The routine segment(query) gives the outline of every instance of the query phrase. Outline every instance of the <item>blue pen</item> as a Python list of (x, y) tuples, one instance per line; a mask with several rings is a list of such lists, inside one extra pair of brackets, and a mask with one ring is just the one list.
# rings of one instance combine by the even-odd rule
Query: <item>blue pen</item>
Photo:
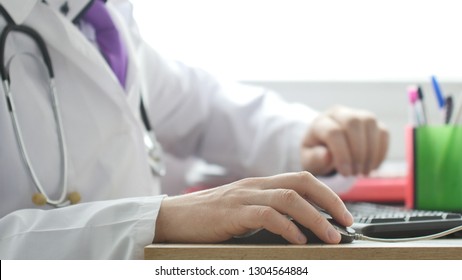
[(441, 110), (444, 109), (445, 105), (445, 99), (438, 82), (435, 76), (432, 76), (431, 78), (433, 87), (435, 92), (438, 103), (438, 105)]

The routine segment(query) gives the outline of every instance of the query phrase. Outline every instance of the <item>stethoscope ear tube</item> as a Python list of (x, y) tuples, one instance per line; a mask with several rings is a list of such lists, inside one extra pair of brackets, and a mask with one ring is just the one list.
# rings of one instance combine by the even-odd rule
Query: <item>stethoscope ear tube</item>
[(47, 50), (45, 43), (40, 35), (36, 31), (31, 28), (27, 26), (22, 25), (8, 24), (4, 29), (0, 37), (0, 74), (3, 80), (10, 81), (9, 71), (7, 69), (6, 61), (5, 57), (6, 53), (6, 42), (8, 35), (12, 32), (18, 32), (23, 33), (29, 36), (33, 39), (40, 51), (46, 67), (50, 78), (54, 78), (54, 73), (52, 65), (50, 56)]

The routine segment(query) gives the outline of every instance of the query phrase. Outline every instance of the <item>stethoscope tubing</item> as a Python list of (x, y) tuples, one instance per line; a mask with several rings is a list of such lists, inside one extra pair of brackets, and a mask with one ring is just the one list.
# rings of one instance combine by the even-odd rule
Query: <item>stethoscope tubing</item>
[(2, 79), (10, 81), (9, 71), (7, 70), (5, 58), (6, 52), (6, 42), (8, 35), (12, 32), (17, 32), (22, 33), (32, 38), (41, 52), (43, 60), (47, 69), (50, 78), (54, 80), (54, 73), (50, 56), (44, 41), (37, 31), (29, 27), (24, 25), (8, 24), (4, 29), (0, 37), (0, 66), (1, 64), (0, 73)]
[[(29, 27), (22, 25), (8, 24), (1, 33), (0, 38), (0, 74), (2, 79), (4, 91), (6, 96), (8, 108), (11, 118), (14, 131), (23, 160), (38, 192), (44, 196), (47, 204), (57, 207), (65, 206), (70, 204), (66, 197), (67, 193), (68, 161), (67, 150), (60, 110), (60, 106), (54, 79), (54, 73), (49, 53), (41, 36), (36, 31)], [(9, 65), (11, 61), (5, 62), (7, 36), (13, 32), (18, 32), (27, 35), (35, 42), (41, 53), (44, 65), (49, 77), (49, 90), (53, 114), (56, 122), (58, 139), (61, 152), (61, 159), (63, 167), (60, 180), (62, 181), (62, 191), (59, 199), (54, 200), (49, 197), (43, 187), (32, 165), (24, 142), (21, 128), (16, 114), (16, 110), (13, 96), (10, 87), (11, 79), (9, 71)], [(30, 55), (39, 60), (36, 56)]]
[[(0, 13), (4, 16), (7, 21), (7, 25), (1, 33), (0, 38), (0, 75), (2, 80), (8, 108), (10, 114), (15, 135), (23, 161), (33, 182), (38, 193), (44, 196), (47, 204), (57, 207), (67, 206), (72, 203), (66, 195), (68, 190), (68, 156), (62, 120), (60, 112), (60, 108), (54, 77), (54, 72), (51, 59), (45, 43), (39, 33), (32, 28), (24, 25), (19, 25), (15, 24), (9, 15), (0, 5)], [(10, 86), (11, 80), (9, 69), (9, 65), (15, 56), (6, 61), (6, 44), (8, 37), (12, 32), (21, 33), (30, 37), (36, 44), (43, 58), (41, 59), (30, 53), (23, 53), (43, 62), (38, 64), (43, 65), (49, 77), (49, 91), (53, 113), (56, 122), (58, 139), (61, 152), (61, 159), (63, 167), (60, 180), (62, 181), (61, 194), (58, 200), (54, 200), (49, 197), (43, 187), (33, 167), (24, 142), (21, 128), (16, 114), (16, 110), (13, 97)], [(144, 139), (148, 154), (148, 162), (154, 174), (162, 176), (166, 174), (165, 165), (162, 159), (162, 148), (156, 139), (151, 126), (142, 100), (140, 101), (142, 119), (146, 129), (146, 131)]]

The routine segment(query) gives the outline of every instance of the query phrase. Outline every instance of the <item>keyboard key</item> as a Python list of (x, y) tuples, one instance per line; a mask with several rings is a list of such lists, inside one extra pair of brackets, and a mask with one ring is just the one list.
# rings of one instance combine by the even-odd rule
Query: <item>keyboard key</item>
[(389, 218), (374, 218), (370, 219), (369, 223), (385, 223), (400, 222), (404, 222), (407, 220), (404, 218), (398, 218), (393, 217)]
[(461, 214), (453, 213), (447, 213), (445, 217), (445, 219), (461, 219), (462, 217), (462, 215)]
[(410, 216), (409, 218), (409, 221), (414, 221), (437, 220), (442, 220), (443, 218), (442, 216), (436, 215), (418, 215), (414, 216)]

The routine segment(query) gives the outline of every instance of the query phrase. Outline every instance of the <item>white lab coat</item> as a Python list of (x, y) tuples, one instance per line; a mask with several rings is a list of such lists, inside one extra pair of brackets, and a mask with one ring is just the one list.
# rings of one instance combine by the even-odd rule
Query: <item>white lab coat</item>
[[(165, 151), (178, 157), (195, 156), (223, 166), (231, 173), (239, 177), (269, 175), (287, 171), (300, 171), (299, 148), (301, 138), (316, 113), (304, 106), (284, 103), (274, 94), (261, 89), (241, 86), (224, 87), (205, 72), (163, 59), (141, 39), (131, 15), (131, 5), (126, 1), (108, 1), (107, 6), (121, 33), (129, 55), (129, 63), (126, 88), (123, 89), (99, 52), (69, 20), (40, 1), (2, 1), (16, 21), (31, 26), (40, 33), (47, 45), (54, 66), (69, 159), (69, 189), (81, 192), (82, 200), (78, 205), (57, 209), (32, 204), (31, 197), (36, 191), (22, 160), (4, 98), (0, 98), (0, 218), (0, 258), (44, 259), (111, 259), (142, 258), (144, 247), (153, 241), (157, 214), (163, 197), (158, 178), (150, 172), (143, 142), (143, 126), (139, 117), (139, 93), (143, 93), (154, 130)], [(11, 80), (21, 126), (32, 163), (47, 193), (55, 199), (60, 193), (61, 163), (54, 119), (46, 93), (46, 75), (30, 58), (19, 56), (11, 65)], [(7, 58), (25, 49), (39, 55), (33, 43), (18, 35), (12, 35), (16, 38), (7, 42)], [(171, 176), (180, 176), (172, 166), (168, 171)], [(0, 29), (5, 25), (0, 19)]]

